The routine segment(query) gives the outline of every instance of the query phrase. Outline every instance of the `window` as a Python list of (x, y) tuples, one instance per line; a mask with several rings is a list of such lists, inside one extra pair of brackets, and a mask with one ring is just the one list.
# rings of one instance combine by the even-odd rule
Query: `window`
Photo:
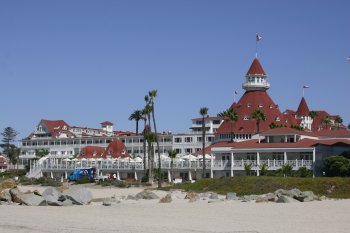
[(197, 120), (196, 123), (197, 125), (201, 125), (202, 123), (202, 121), (201, 120)]
[(249, 116), (247, 115), (246, 114), (243, 118), (243, 120), (249, 120)]
[(197, 142), (202, 142), (202, 137), (197, 137)]
[(259, 104), (259, 108), (263, 108), (263, 104)]
[(214, 141), (213, 140), (213, 137), (207, 137), (207, 141), (210, 142)]
[(248, 108), (252, 107), (252, 105), (253, 104), (249, 103), (247, 105)]
[(175, 143), (181, 143), (182, 142), (182, 138), (178, 137), (177, 137), (174, 139)]
[(280, 121), (280, 117), (276, 117), (275, 121), (276, 119), (276, 121)]
[(221, 123), (221, 120), (213, 120), (213, 124), (217, 125)]
[(181, 154), (182, 152), (183, 151), (179, 148), (177, 148), (175, 149), (176, 153)]
[(185, 151), (185, 153), (189, 153), (188, 154), (192, 153), (192, 148), (186, 148)]
[(192, 137), (185, 137), (185, 142), (187, 143), (191, 143), (193, 139)]

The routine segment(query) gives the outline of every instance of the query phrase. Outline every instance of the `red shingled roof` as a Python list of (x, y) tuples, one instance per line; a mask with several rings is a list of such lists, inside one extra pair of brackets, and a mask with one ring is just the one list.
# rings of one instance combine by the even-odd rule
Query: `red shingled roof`
[[(239, 117), (238, 121), (234, 123), (233, 128), (234, 133), (252, 133), (256, 132), (256, 120), (252, 119), (252, 114), (255, 109), (260, 109), (266, 116), (266, 122), (261, 122), (259, 127), (261, 132), (268, 130), (271, 123), (274, 122), (278, 125), (284, 125), (289, 126), (296, 123), (294, 118), (285, 115), (281, 113), (277, 105), (273, 101), (266, 91), (247, 91), (241, 98), (237, 103), (232, 104), (231, 108), (235, 109)], [(226, 121), (218, 128), (217, 133), (221, 134), (226, 133), (230, 133), (231, 129), (230, 122)], [(244, 120), (245, 116), (249, 119)]]
[(247, 75), (252, 75), (257, 74), (266, 75), (258, 59), (256, 58), (255, 58), (252, 63), (247, 73)]
[(297, 110), (297, 115), (300, 116), (308, 116), (310, 112), (307, 104), (304, 97), (302, 97), (301, 101)]
[(113, 125), (113, 123), (109, 121), (105, 121), (99, 124), (103, 125)]
[(42, 119), (41, 121), (43, 124), (48, 130), (52, 135), (55, 131), (59, 131), (62, 130), (65, 125), (68, 129), (69, 127), (69, 126), (65, 121), (61, 120), (48, 120)]
[(80, 156), (78, 157), (81, 158), (96, 158), (94, 159), (101, 158), (105, 158), (105, 156), (103, 156), (103, 154), (105, 150), (106, 149), (102, 147), (92, 146), (87, 146), (83, 148)]
[(112, 158), (124, 158), (129, 157), (129, 155), (126, 147), (125, 144), (118, 140), (113, 140), (108, 146), (104, 152), (103, 156), (108, 157), (106, 156), (110, 156)]

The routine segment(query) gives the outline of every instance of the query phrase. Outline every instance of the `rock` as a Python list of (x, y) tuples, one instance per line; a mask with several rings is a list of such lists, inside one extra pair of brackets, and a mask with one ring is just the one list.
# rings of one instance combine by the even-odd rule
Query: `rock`
[(128, 195), (126, 198), (126, 200), (137, 200), (135, 196), (131, 195)]
[(111, 206), (112, 205), (112, 201), (111, 198), (104, 198), (103, 202), (102, 203), (103, 206)]
[(7, 189), (12, 189), (17, 187), (17, 185), (15, 181), (16, 180), (10, 179), (5, 179), (7, 180), (2, 180), (4, 181), (0, 182), (0, 190)]
[(232, 192), (230, 192), (226, 194), (226, 200), (236, 200), (237, 198), (236, 193)]
[(73, 203), (74, 204), (81, 205), (88, 204), (90, 203), (92, 199), (92, 195), (90, 191), (87, 189), (83, 187), (75, 187), (64, 191), (63, 194), (66, 198), (66, 199), (70, 199)]
[(265, 197), (269, 200), (268, 201), (272, 202), (276, 202), (278, 199), (278, 197), (273, 193), (268, 193), (263, 196)]
[(145, 190), (141, 192), (137, 194), (136, 194), (135, 198), (138, 200), (139, 199), (144, 199), (148, 200), (155, 199), (159, 199), (159, 197), (155, 194), (152, 192), (148, 190)]
[(217, 193), (211, 193), (211, 196), (210, 194), (209, 199), (215, 199), (215, 200), (220, 198), (218, 198), (218, 194)]
[(166, 196), (160, 199), (159, 203), (168, 203), (172, 202), (172, 199), (171, 194), (167, 194)]
[(38, 190), (34, 190), (33, 192), (35, 195), (42, 196)]
[(200, 198), (198, 194), (194, 192), (187, 192), (186, 197), (185, 195), (185, 199), (189, 199), (190, 202), (193, 202), (199, 199)]
[(306, 202), (313, 201), (315, 198), (315, 196), (313, 192), (311, 191), (303, 191), (305, 192), (301, 192), (298, 196), (294, 197), (297, 200), (301, 202)]
[(207, 198), (208, 197), (213, 193), (209, 192), (203, 192), (205, 193), (200, 193), (198, 194), (200, 198)]
[(256, 200), (259, 196), (257, 195), (245, 195), (239, 199), (243, 202), (247, 202)]
[(62, 195), (62, 193), (57, 190), (57, 189), (53, 187), (48, 187), (50, 188), (45, 189), (43, 193), (42, 192), (42, 196), (49, 204), (50, 202), (49, 206), (52, 203), (58, 202), (59, 199)]
[(13, 188), (11, 189), (10, 190), (11, 197), (13, 202), (18, 203), (23, 203), (21, 202), (21, 198), (20, 196), (24, 194), (17, 188)]
[(34, 194), (35, 193), (32, 193), (28, 194), (23, 194), (19, 197), (21, 197), (21, 203), (28, 206), (46, 206), (47, 204), (46, 200), (42, 197)]
[(263, 196), (259, 197), (257, 197), (255, 201), (257, 203), (264, 203), (269, 202), (269, 199), (267, 197)]
[(73, 204), (73, 202), (69, 199), (64, 200), (62, 203), (61, 201), (62, 205), (63, 206), (72, 206)]
[(295, 202), (297, 201), (293, 198), (288, 196), (282, 195), (278, 197), (277, 203), (288, 203)]
[(322, 201), (326, 200), (327, 199), (326, 196), (322, 195), (324, 196), (319, 196), (315, 197), (315, 200)]
[(58, 191), (61, 192), (62, 192), (69, 189), (69, 186), (65, 185), (61, 185), (63, 186), (58, 187)]
[(8, 188), (6, 189), (4, 189), (0, 191), (0, 201), (2, 201), (11, 202), (12, 200), (11, 194), (10, 193), (10, 189)]
[(289, 190), (280, 189), (276, 190), (274, 194), (278, 197), (282, 195), (294, 198), (295, 197), (297, 196), (302, 192), (298, 189), (294, 189), (296, 188)]

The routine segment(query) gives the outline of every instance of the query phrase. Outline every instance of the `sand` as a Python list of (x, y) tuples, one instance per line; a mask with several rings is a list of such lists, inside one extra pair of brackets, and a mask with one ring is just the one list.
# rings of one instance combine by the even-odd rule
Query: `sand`
[[(0, 205), (0, 233), (22, 232), (31, 233), (43, 232), (47, 233), (80, 232), (88, 233), (93, 232), (121, 232), (126, 233), (130, 232), (163, 233), (191, 232), (195, 233), (214, 232), (240, 232), (249, 233), (253, 232), (266, 233), (310, 233), (315, 232), (319, 233), (342, 232), (346, 233), (350, 232), (350, 222), (347, 215), (350, 208), (350, 200), (335, 200), (317, 201), (306, 203), (290, 203), (286, 204), (272, 203), (263, 203), (232, 201), (228, 201), (216, 203), (208, 203), (208, 200), (201, 200), (191, 203), (184, 199), (185, 192), (177, 191), (172, 193), (173, 203), (161, 204), (156, 200), (121, 200), (121, 203), (111, 206), (102, 206), (101, 202), (94, 202), (90, 205), (82, 206), (58, 207), (48, 206), (38, 207), (11, 205)], [(118, 198), (131, 194), (135, 194), (143, 190), (139, 188), (128, 188), (124, 189), (114, 188), (102, 188), (98, 186), (89, 186), (94, 198), (108, 197), (114, 195)], [(18, 187), (23, 191), (36, 189), (41, 192), (46, 188), (43, 187)], [(164, 197), (166, 192), (156, 191), (157, 196)]]

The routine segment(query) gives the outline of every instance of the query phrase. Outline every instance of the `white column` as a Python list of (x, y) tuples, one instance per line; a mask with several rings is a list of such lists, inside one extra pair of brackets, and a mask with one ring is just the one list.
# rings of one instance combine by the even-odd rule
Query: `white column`
[(53, 178), (53, 174), (54, 173), (50, 172), (50, 177)]
[[(214, 156), (212, 152), (211, 157), (211, 161), (210, 172), (211, 170), (210, 174), (210, 178), (213, 178), (213, 160)], [(205, 162), (205, 158), (203, 162), (204, 164)], [(203, 178), (205, 178), (204, 176)]]
[(137, 173), (135, 170), (135, 176), (134, 174), (135, 180), (138, 180)]
[(235, 176), (233, 174), (234, 160), (234, 156), (232, 151), (231, 153), (231, 177)]
[(65, 172), (65, 179), (69, 178), (68, 177), (68, 174), (66, 170)]
[(284, 164), (288, 163), (287, 162), (287, 152), (284, 152)]
[(192, 181), (192, 176), (191, 171), (190, 169), (188, 175), (189, 173), (189, 180)]
[(120, 175), (118, 170), (117, 173), (117, 180), (120, 180)]
[(260, 154), (261, 153), (257, 152), (257, 176), (261, 175), (260, 174), (260, 166), (259, 168), (260, 162)]

